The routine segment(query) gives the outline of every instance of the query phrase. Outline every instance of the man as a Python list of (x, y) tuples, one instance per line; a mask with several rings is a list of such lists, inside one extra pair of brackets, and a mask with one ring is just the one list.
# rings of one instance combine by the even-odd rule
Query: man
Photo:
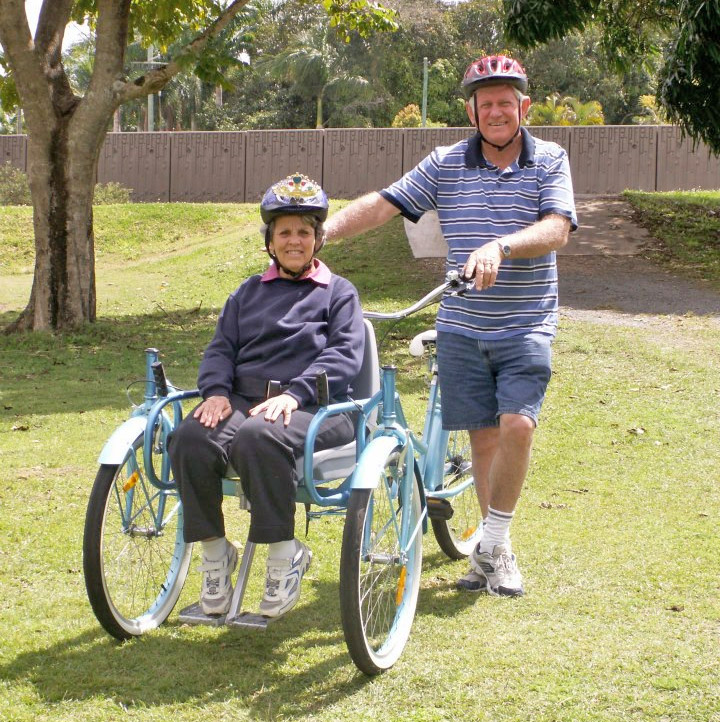
[(383, 224), (398, 213), (416, 222), (426, 210), (436, 210), (449, 248), (446, 267), (476, 281), (473, 291), (464, 296), (447, 296), (441, 304), (436, 325), (444, 429), (469, 429), (477, 492), (484, 519), (482, 540), (471, 555), (469, 573), (458, 581), (459, 588), (506, 596), (523, 595), (522, 579), (510, 541), (510, 525), (528, 469), (534, 431), (550, 375), (551, 344), (556, 332), (558, 300), (555, 251), (566, 244), (569, 232), (577, 227), (567, 153), (558, 145), (533, 138), (521, 125), (530, 105), (525, 72), (518, 62), (505, 56), (487, 56), (470, 64), (462, 83), (468, 117), (478, 133), (454, 146), (437, 148), (408, 173), (386, 189), (363, 196), (333, 216), (325, 226), (328, 240), (351, 236)]

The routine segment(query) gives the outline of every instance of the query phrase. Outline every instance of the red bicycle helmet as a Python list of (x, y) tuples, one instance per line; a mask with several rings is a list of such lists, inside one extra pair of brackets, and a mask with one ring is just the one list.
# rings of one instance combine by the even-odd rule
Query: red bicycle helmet
[(506, 84), (518, 89), (522, 94), (527, 91), (528, 80), (525, 71), (518, 61), (503, 55), (494, 55), (478, 59), (469, 65), (465, 73), (462, 83), (462, 92), (468, 101), (479, 87), (484, 86)]

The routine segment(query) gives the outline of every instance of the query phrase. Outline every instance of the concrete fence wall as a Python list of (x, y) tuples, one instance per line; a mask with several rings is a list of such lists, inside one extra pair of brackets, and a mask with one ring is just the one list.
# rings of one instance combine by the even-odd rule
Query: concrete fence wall
[[(133, 190), (133, 200), (173, 202), (257, 202), (270, 183), (290, 173), (301, 171), (322, 184), (331, 198), (351, 198), (383, 187), (401, 176), (438, 145), (449, 145), (472, 134), (472, 128), (428, 129), (351, 129), (215, 132), (109, 133), (101, 150), (97, 172), (98, 182), (117, 182)], [(568, 151), (576, 194), (615, 195), (626, 189), (653, 191), (700, 189), (720, 189), (720, 159), (711, 155), (703, 144), (695, 148), (674, 126), (588, 126), (584, 127), (534, 127), (529, 130), (538, 137), (559, 143)], [(0, 136), (0, 165), (7, 161), (25, 171), (27, 160), (26, 136)]]

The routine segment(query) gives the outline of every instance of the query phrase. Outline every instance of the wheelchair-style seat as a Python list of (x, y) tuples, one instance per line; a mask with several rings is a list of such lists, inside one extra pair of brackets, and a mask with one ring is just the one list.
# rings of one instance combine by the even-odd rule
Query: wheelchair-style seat
[[(352, 441), (342, 446), (315, 452), (313, 456), (313, 478), (318, 481), (329, 481), (345, 478), (352, 473), (356, 464), (356, 443)], [(365, 334), (364, 354), (360, 371), (352, 385), (352, 397), (357, 400), (368, 399), (378, 392), (380, 387), (380, 373), (376, 340), (373, 326), (367, 319), (363, 319)], [(304, 457), (300, 457), (296, 465), (298, 480), (303, 478)]]
[[(356, 464), (356, 445), (354, 440), (342, 446), (318, 451), (313, 454), (313, 476), (316, 481), (327, 482), (345, 478), (352, 473)], [(380, 372), (376, 339), (373, 326), (367, 319), (363, 319), (365, 335), (364, 353), (360, 371), (352, 385), (352, 398), (359, 400), (368, 399), (378, 392), (380, 387)], [(300, 457), (296, 463), (297, 476), (302, 486), (304, 472), (304, 457)], [(237, 473), (229, 466), (226, 475), (227, 480), (238, 483)], [(230, 491), (238, 495), (242, 493), (237, 483), (237, 489)]]
[[(219, 625), (226, 624), (234, 626), (264, 629), (269, 621), (267, 617), (248, 612), (240, 612), (256, 547), (254, 542), (246, 541), (228, 614), (217, 617), (203, 614), (198, 603), (193, 604), (180, 611), (179, 619), (182, 623)], [(354, 471), (356, 464), (356, 443), (354, 441), (342, 446), (315, 452), (313, 456), (313, 478), (310, 482), (327, 482), (346, 479)], [(372, 324), (364, 318), (365, 340), (364, 353), (360, 372), (352, 385), (352, 397), (359, 401), (372, 397), (380, 389), (380, 373), (376, 340)], [(235, 495), (239, 498), (241, 507), (249, 510), (250, 506), (242, 491), (242, 487), (236, 473), (229, 466), (223, 484), (223, 493), (228, 496)], [(308, 501), (304, 497), (304, 458), (299, 458), (296, 465), (299, 483), (298, 488), (298, 501)]]

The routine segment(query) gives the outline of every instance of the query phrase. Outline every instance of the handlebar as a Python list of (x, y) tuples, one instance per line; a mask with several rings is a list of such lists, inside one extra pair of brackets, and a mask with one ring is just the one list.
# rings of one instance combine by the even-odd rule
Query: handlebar
[(475, 286), (474, 281), (467, 282), (461, 279), (458, 271), (450, 271), (447, 274), (444, 282), (431, 291), (418, 301), (410, 306), (397, 312), (387, 313), (368, 311), (363, 312), (364, 318), (378, 320), (398, 320), (403, 319), (436, 302), (450, 289), (455, 289), (448, 295), (462, 295)]

